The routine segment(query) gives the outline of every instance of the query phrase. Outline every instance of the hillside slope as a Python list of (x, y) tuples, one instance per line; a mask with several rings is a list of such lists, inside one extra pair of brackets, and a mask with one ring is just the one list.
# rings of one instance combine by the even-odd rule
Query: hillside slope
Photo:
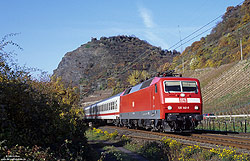
[(184, 65), (186, 69), (199, 69), (209, 67), (215, 67), (241, 60), (240, 45), (240, 39), (242, 43), (243, 53), (243, 58), (246, 59), (250, 57), (250, 0), (246, 0), (242, 5), (234, 7), (228, 7), (226, 12), (222, 18), (222, 21), (217, 24), (215, 28), (213, 28), (210, 34), (205, 37), (203, 37), (198, 41), (194, 42), (191, 46), (187, 47), (182, 54), (174, 59), (172, 66), (177, 69), (182, 69), (182, 60), (185, 60)]
[(202, 88), (202, 92), (204, 107), (204, 113), (231, 113), (235, 114), (240, 113), (250, 113), (250, 59), (238, 62), (224, 65), (217, 68), (208, 68), (196, 70), (190, 70), (185, 72), (183, 76), (190, 77), (195, 77), (199, 79), (201, 83)]
[(145, 41), (139, 39), (139, 38), (128, 36), (114, 36), (112, 37), (101, 37), (99, 41), (96, 38), (92, 38), (92, 40), (73, 51), (68, 53), (63, 57), (56, 70), (54, 70), (54, 75), (61, 76), (63, 81), (68, 84), (71, 83), (74, 85), (79, 85), (80, 83), (84, 93), (88, 94), (91, 91), (117, 87), (122, 89), (130, 84), (127, 80), (132, 71), (138, 70), (139, 71), (145, 71), (147, 74), (149, 76), (156, 73), (157, 71), (161, 71), (166, 63), (172, 62), (174, 56), (180, 54), (176, 52), (171, 52), (151, 45)]

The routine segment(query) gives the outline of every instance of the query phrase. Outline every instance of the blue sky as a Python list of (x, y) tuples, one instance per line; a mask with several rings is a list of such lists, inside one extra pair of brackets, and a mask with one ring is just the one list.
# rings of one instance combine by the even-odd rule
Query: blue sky
[[(154, 45), (162, 48), (167, 49), (179, 41), (181, 36), (182, 39), (188, 35), (217, 17), (223, 14), (228, 6), (235, 6), (241, 2), (236, 0), (191, 0), (193, 1), (181, 0), (172, 1), (164, 0), (98, 0), (20, 0), (0, 0), (0, 18), (1, 22), (0, 31), (0, 37), (10, 33), (22, 33), (10, 39), (22, 46), (23, 51), (13, 48), (8, 50), (15, 50), (19, 64), (39, 68), (52, 74), (65, 54), (75, 49), (91, 40), (91, 37), (99, 38), (103, 36), (107, 37), (119, 35), (133, 35)], [(199, 40), (202, 36), (206, 36), (210, 31), (198, 37), (190, 42), (183, 45), (183, 49), (194, 41)], [(202, 30), (198, 34), (216, 25), (220, 18)], [(176, 50), (181, 50), (181, 47)]]

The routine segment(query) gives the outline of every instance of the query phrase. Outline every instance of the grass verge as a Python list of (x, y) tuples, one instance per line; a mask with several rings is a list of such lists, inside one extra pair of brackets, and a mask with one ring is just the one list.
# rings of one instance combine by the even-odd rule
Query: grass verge
[[(160, 142), (150, 141), (145, 141), (133, 140), (128, 137), (124, 135), (120, 135), (117, 131), (113, 134), (110, 134), (99, 129), (95, 129), (87, 131), (86, 135), (88, 139), (112, 140), (118, 142), (123, 142), (123, 147), (131, 151), (139, 154), (151, 161), (159, 160), (164, 161), (175, 160), (188, 161), (199, 160), (203, 161), (208, 160), (216, 160), (231, 161), (235, 160), (240, 161), (246, 161), (250, 160), (250, 156), (247, 154), (239, 154), (235, 148), (227, 147), (229, 148), (220, 148), (220, 147), (208, 149), (204, 149), (197, 145), (186, 146), (175, 140), (164, 137), (162, 139)], [(104, 160), (108, 158), (112, 160), (132, 160), (129, 156), (123, 153), (118, 150), (113, 146), (106, 146), (102, 149), (106, 151), (101, 155), (100, 160)]]

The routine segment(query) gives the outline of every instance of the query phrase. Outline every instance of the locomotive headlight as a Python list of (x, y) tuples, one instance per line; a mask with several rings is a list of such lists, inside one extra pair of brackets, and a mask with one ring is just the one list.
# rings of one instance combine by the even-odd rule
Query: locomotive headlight
[(168, 110), (172, 110), (172, 106), (168, 106)]
[(197, 106), (195, 106), (194, 109), (197, 110), (200, 108)]

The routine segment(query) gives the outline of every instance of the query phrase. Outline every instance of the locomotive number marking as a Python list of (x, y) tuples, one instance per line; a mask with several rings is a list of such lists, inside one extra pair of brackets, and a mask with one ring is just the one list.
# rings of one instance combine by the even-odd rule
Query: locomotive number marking
[(179, 110), (184, 109), (189, 109), (189, 106), (178, 106), (178, 108)]

